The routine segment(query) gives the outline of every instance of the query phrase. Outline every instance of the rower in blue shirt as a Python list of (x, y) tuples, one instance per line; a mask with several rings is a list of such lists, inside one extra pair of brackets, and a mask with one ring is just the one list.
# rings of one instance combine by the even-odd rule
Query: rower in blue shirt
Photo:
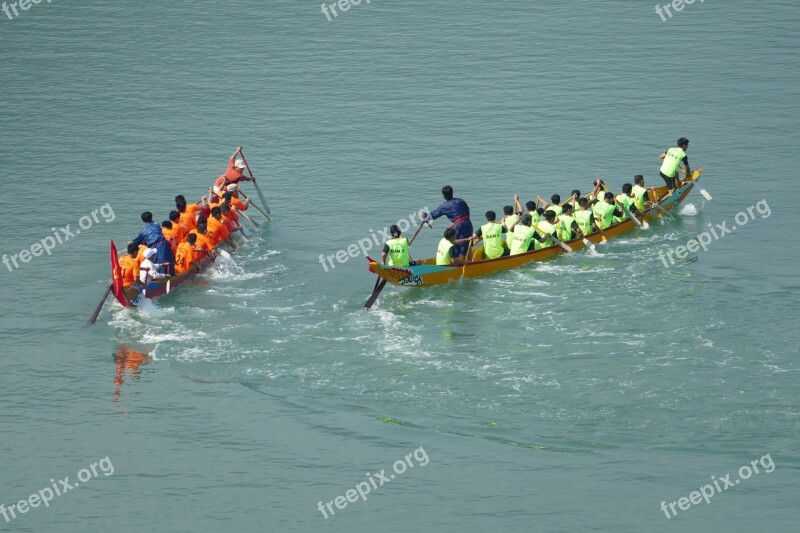
[(453, 257), (460, 258), (465, 256), (468, 248), (468, 238), (472, 236), (473, 232), (473, 226), (469, 218), (470, 212), (469, 208), (466, 202), (462, 199), (453, 197), (454, 192), (452, 187), (448, 185), (442, 188), (442, 192), (445, 202), (432, 212), (423, 214), (423, 220), (434, 220), (442, 216), (446, 216), (452, 223), (450, 227), (456, 231), (455, 239), (467, 239), (462, 243), (454, 244)]
[(154, 263), (164, 263), (169, 265), (167, 274), (175, 276), (175, 272), (174, 268), (175, 260), (172, 250), (168, 242), (164, 239), (161, 227), (159, 224), (153, 222), (153, 217), (151, 212), (147, 211), (142, 213), (141, 218), (145, 225), (134, 240), (130, 242), (137, 246), (144, 244), (149, 248), (156, 248), (157, 254)]

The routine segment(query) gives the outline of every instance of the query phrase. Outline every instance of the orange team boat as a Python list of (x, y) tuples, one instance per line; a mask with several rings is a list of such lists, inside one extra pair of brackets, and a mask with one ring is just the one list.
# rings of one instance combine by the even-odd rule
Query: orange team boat
[[(228, 252), (218, 247), (215, 254), (208, 254), (196, 262), (186, 271), (178, 275), (158, 280), (149, 280), (146, 284), (136, 283), (127, 287), (123, 287), (122, 274), (116, 246), (112, 239), (110, 249), (110, 257), (112, 280), (94, 312), (86, 322), (86, 326), (90, 326), (95, 323), (109, 293), (113, 293), (117, 301), (124, 307), (135, 307), (145, 298), (152, 299), (168, 294), (189, 281), (213, 265), (217, 254), (229, 257)], [(231, 157), (231, 160), (240, 154), (246, 166), (249, 177), (253, 178), (252, 183), (263, 206), (263, 210), (253, 203), (250, 204), (269, 221), (270, 210), (266, 200), (252, 173), (241, 148), (239, 146)], [(242, 212), (241, 213), (257, 227), (260, 227)]]
[[(438, 285), (462, 279), (489, 275), (499, 271), (513, 269), (529, 263), (550, 258), (566, 252), (559, 246), (555, 244), (549, 247), (520, 254), (485, 260), (482, 247), (473, 250), (471, 260), (464, 265), (436, 265), (435, 257), (417, 261), (414, 266), (398, 267), (381, 264), (368, 257), (369, 270), (380, 278), (376, 284), (388, 282), (395, 285), (420, 287)], [(652, 220), (679, 206), (692, 190), (703, 171), (701, 167), (685, 179), (682, 186), (676, 190), (668, 197), (657, 203), (658, 207), (652, 207), (636, 219), (640, 221)], [(639, 224), (628, 218), (603, 230), (606, 238), (616, 237), (636, 229)], [(667, 194), (667, 186), (662, 186), (648, 192), (650, 202)], [(581, 249), (586, 245), (581, 237), (565, 243), (573, 250)], [(587, 236), (588, 242), (597, 243), (603, 241), (603, 234), (595, 232)]]

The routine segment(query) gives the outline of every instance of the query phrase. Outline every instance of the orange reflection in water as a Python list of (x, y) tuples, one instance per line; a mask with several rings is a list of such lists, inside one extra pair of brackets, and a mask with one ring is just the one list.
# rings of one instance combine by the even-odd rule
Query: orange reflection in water
[(116, 385), (113, 402), (118, 402), (122, 387), (127, 381), (135, 380), (140, 374), (140, 367), (150, 363), (152, 359), (146, 354), (136, 351), (125, 345), (119, 345), (117, 352), (113, 355), (116, 363), (116, 374), (114, 380)]

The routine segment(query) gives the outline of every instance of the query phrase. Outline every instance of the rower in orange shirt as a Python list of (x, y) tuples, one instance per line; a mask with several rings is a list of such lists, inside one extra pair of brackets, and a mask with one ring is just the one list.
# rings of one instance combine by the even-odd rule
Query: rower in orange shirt
[(187, 204), (184, 195), (179, 195), (175, 197), (176, 208), (180, 215), (180, 220), (185, 226), (191, 230), (196, 228), (197, 224), (196, 216), (197, 212), (200, 208), (200, 204)]
[(194, 248), (197, 241), (197, 233), (188, 234), (186, 242), (179, 243), (177, 250), (175, 257), (176, 257), (176, 262), (175, 266), (176, 270), (176, 274), (180, 274), (190, 269), (194, 263), (195, 255)]
[(130, 243), (127, 248), (128, 254), (119, 259), (119, 262), (122, 272), (123, 287), (127, 287), (133, 285), (139, 274), (140, 262), (137, 258), (139, 251), (138, 247), (134, 244)]
[(162, 234), (164, 238), (169, 244), (172, 250), (173, 254), (176, 252), (178, 244), (175, 238), (175, 230), (173, 229), (173, 225), (171, 221), (166, 220), (161, 223), (162, 229)]
[(209, 237), (214, 246), (218, 245), (222, 241), (227, 240), (230, 236), (229, 232), (222, 221), (221, 209), (218, 205), (211, 209), (211, 216), (208, 220), (207, 226), (208, 228)]
[(209, 238), (206, 219), (204, 217), (200, 217), (197, 222), (197, 228), (191, 231), (189, 235), (195, 235), (196, 241), (194, 251), (195, 249), (195, 261), (198, 261), (204, 257), (214, 249), (214, 245)]
[[(230, 234), (238, 230), (237, 226), (234, 219), (234, 214), (227, 203), (223, 203), (220, 207), (223, 222), (229, 233)], [(238, 215), (235, 216), (238, 218)]]
[(242, 158), (236, 159), (234, 158), (240, 152), (237, 152), (229, 161), (228, 167), (225, 173), (217, 178), (214, 184), (213, 189), (215, 193), (219, 194), (224, 191), (229, 184), (236, 184), (242, 181), (252, 181), (252, 178), (245, 176), (243, 171), (247, 166)]
[(186, 241), (190, 228), (185, 225), (180, 219), (180, 213), (176, 210), (174, 210), (169, 213), (169, 218), (172, 223), (172, 228), (174, 232), (174, 238), (176, 243), (179, 244)]

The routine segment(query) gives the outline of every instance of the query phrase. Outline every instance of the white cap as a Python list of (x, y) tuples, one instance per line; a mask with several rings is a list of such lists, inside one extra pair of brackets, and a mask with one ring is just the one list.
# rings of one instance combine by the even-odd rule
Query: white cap
[(157, 250), (154, 248), (148, 248), (143, 252), (143, 256), (147, 259), (149, 259), (153, 257), (157, 254)]
[(238, 189), (238, 184), (229, 184), (226, 188), (227, 191), (231, 191), (231, 192), (239, 190)]
[(237, 159), (234, 164), (235, 167), (240, 169), (244, 169), (246, 166), (243, 159)]

